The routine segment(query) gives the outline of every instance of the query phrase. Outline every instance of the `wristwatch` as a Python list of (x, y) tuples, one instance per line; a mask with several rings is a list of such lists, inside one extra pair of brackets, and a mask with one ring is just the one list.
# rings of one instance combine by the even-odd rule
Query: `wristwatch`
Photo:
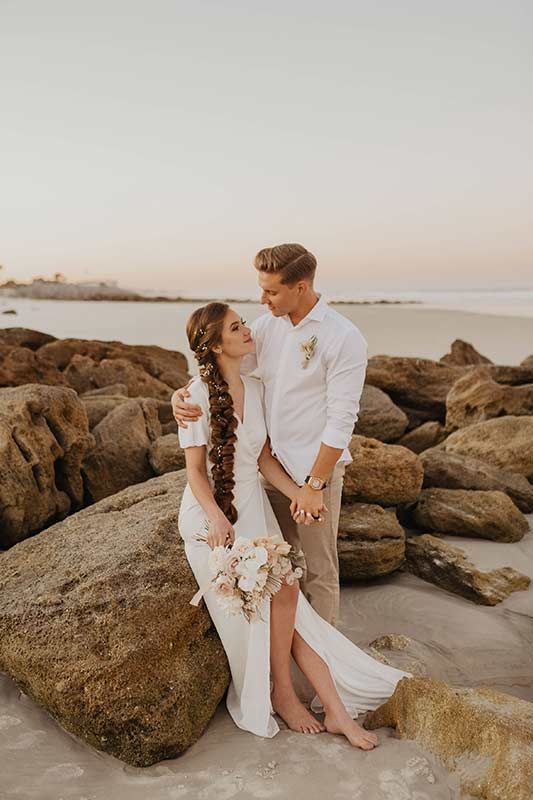
[(320, 478), (309, 475), (305, 479), (304, 483), (314, 490), (323, 490), (327, 486), (327, 482)]

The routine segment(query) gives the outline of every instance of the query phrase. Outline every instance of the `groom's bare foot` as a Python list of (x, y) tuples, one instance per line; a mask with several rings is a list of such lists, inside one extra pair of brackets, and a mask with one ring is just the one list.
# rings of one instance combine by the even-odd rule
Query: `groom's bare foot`
[(284, 721), (291, 730), (303, 733), (319, 733), (325, 730), (324, 725), (311, 713), (305, 707), (294, 692), (277, 691), (274, 689), (271, 697), (273, 709)]
[(361, 728), (356, 721), (351, 718), (348, 713), (344, 711), (337, 714), (326, 714), (324, 721), (326, 730), (330, 733), (335, 734), (344, 734), (352, 746), (365, 750), (371, 750), (380, 743), (376, 735)]

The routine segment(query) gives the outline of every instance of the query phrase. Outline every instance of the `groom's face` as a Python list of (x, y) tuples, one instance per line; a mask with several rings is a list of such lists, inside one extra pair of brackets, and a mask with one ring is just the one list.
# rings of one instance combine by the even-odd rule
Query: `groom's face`
[(292, 287), (282, 283), (278, 275), (273, 273), (259, 272), (258, 277), (259, 286), (261, 290), (261, 303), (266, 305), (274, 316), (283, 316), (289, 314), (295, 310), (299, 300), (300, 294), (298, 290), (298, 284)]

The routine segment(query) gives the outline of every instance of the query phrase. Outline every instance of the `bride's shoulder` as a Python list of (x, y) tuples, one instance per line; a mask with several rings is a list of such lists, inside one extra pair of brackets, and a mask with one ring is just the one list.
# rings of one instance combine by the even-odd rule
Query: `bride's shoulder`
[(195, 376), (192, 380), (187, 388), (189, 395), (189, 401), (195, 404), (204, 405), (209, 403), (209, 390), (207, 385), (199, 376)]

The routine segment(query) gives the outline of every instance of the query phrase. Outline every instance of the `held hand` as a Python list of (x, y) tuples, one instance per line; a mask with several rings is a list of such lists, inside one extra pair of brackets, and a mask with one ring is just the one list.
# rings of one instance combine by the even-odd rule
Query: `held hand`
[(189, 382), (187, 385), (175, 391), (171, 398), (171, 402), (173, 415), (179, 427), (186, 429), (187, 423), (197, 421), (203, 412), (200, 406), (192, 404), (186, 402), (186, 399), (190, 396), (188, 390)]
[(290, 507), (291, 514), (295, 522), (299, 524), (311, 525), (322, 520), (325, 514), (328, 510), (324, 503), (323, 496), (323, 491), (316, 491), (305, 485), (300, 487), (292, 501)]
[(228, 544), (233, 544), (235, 537), (233, 526), (231, 524), (223, 514), (214, 520), (210, 521), (207, 536), (207, 542), (211, 549), (217, 546), (224, 546)]

